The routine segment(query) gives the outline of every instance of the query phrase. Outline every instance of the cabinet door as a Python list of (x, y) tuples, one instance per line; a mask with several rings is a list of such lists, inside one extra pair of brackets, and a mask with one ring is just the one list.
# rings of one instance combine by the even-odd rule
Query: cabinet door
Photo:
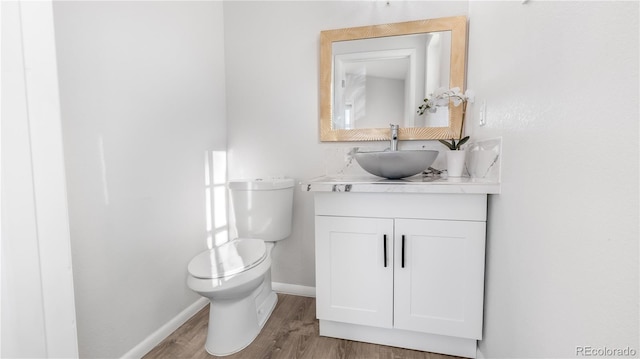
[[(392, 327), (393, 293), (393, 220), (389, 219), (345, 217), (316, 216), (316, 289), (317, 317), (321, 319), (380, 327)], [(385, 236), (386, 238), (386, 255), (385, 252)]]
[[(394, 327), (404, 329), (465, 338), (481, 339), (482, 329), (483, 306), (485, 230), (485, 222), (462, 221), (415, 220), (399, 219), (395, 223), (395, 236), (396, 246)], [(404, 263), (401, 262), (404, 251)]]

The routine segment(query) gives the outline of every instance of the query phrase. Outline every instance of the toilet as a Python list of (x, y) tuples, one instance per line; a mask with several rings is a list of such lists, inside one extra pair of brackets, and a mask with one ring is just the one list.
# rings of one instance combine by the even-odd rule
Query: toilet
[(291, 234), (294, 180), (288, 178), (229, 181), (228, 186), (238, 237), (219, 246), (201, 253), (192, 259), (188, 265), (187, 285), (192, 290), (210, 300), (210, 311), (208, 331), (205, 347), (209, 354), (220, 356), (230, 355), (247, 347), (258, 335), (277, 303), (277, 296), (271, 285), (271, 251), (277, 241), (287, 238)]

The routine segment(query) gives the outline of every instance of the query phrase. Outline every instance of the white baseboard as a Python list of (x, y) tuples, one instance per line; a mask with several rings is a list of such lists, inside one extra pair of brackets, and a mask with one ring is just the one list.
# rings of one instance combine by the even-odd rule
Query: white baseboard
[[(207, 298), (202, 297), (196, 301), (141, 342), (122, 356), (121, 359), (134, 359), (141, 358), (155, 347), (199, 311), (206, 306), (209, 302)], [(284, 283), (273, 282), (272, 287), (275, 292), (308, 297), (315, 297), (315, 287), (311, 287)]]
[(304, 286), (284, 283), (272, 282), (272, 287), (275, 292), (279, 293), (295, 295), (309, 297), (316, 297), (316, 292), (315, 287)]
[(121, 359), (126, 359), (141, 358), (176, 330), (183, 324), (199, 311), (206, 306), (209, 302), (207, 298), (200, 298), (172, 319), (146, 338), (140, 343), (123, 355)]

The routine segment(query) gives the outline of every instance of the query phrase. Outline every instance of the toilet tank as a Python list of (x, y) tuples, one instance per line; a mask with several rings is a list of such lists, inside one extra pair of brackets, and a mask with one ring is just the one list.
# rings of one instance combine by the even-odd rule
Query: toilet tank
[(238, 236), (242, 238), (257, 238), (270, 242), (285, 239), (291, 234), (292, 224), (293, 196), (294, 180), (289, 178), (271, 179), (231, 180), (228, 184), (232, 212)]

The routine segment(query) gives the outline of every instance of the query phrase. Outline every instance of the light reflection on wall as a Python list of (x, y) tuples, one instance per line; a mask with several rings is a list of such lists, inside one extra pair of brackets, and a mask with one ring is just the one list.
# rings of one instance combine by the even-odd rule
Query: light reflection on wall
[(226, 171), (227, 167), (226, 160), (226, 151), (207, 151), (205, 154), (205, 191), (206, 213), (207, 247), (210, 249), (228, 241), (227, 199), (226, 182)]

